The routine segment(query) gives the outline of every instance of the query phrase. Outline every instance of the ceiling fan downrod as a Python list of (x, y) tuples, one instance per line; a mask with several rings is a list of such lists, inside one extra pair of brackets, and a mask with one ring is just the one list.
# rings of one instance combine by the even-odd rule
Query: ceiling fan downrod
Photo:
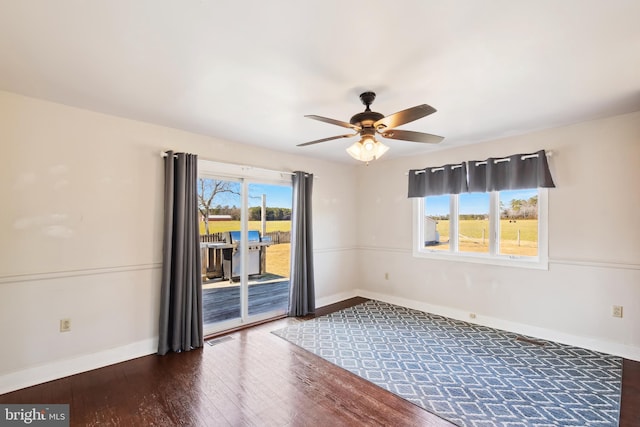
[(374, 101), (376, 97), (376, 93), (368, 91), (370, 92), (365, 92), (361, 94), (360, 95), (361, 102), (366, 106), (366, 110), (364, 111), (371, 111), (370, 106)]

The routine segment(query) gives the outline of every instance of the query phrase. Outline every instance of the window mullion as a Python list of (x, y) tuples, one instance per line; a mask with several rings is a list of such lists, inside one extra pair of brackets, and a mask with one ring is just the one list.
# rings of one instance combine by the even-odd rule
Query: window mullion
[(499, 244), (500, 222), (499, 220), (500, 216), (499, 193), (494, 191), (490, 193), (490, 200), (489, 223), (489, 245), (490, 255), (493, 256), (497, 255), (499, 252)]
[(450, 251), (456, 253), (458, 252), (459, 244), (458, 246), (459, 235), (459, 217), (458, 219), (459, 210), (458, 195), (452, 194), (450, 198)]

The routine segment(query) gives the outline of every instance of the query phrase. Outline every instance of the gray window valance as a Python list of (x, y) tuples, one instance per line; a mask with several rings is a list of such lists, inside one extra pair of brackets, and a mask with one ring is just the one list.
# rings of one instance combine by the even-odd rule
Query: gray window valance
[(547, 188), (554, 188), (555, 186), (549, 170), (546, 154), (543, 149), (535, 153), (527, 154), (518, 154), (503, 158), (492, 158), (482, 161), (468, 161), (468, 192), (485, 192), (516, 189), (536, 188), (540, 187)]
[(456, 194), (467, 192), (467, 176), (466, 163), (452, 165), (451, 164), (438, 167), (429, 167), (424, 169), (410, 170), (409, 175), (408, 197), (425, 197), (431, 195)]
[(545, 150), (541, 150), (535, 153), (525, 154), (518, 154), (503, 158), (491, 158), (481, 161), (472, 161), (422, 169), (413, 169), (408, 172), (408, 197), (422, 197), (447, 194), (458, 194), (466, 192), (486, 192), (515, 189), (541, 188), (551, 188), (555, 187), (549, 168)]

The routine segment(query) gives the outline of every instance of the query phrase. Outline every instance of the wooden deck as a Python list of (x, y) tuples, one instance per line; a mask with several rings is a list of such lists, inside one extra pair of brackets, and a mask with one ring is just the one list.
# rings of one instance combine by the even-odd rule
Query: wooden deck
[[(227, 280), (203, 283), (203, 316), (205, 324), (210, 324), (240, 317), (240, 288), (239, 283), (234, 283)], [(289, 279), (276, 276), (267, 275), (249, 281), (249, 316), (276, 311), (286, 312), (288, 308), (289, 292)]]

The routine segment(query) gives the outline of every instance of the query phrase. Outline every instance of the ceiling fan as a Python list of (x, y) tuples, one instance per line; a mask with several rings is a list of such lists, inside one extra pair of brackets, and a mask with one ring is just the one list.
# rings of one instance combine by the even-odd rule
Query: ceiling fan
[(305, 115), (305, 117), (354, 130), (357, 133), (334, 136), (300, 144), (296, 146), (305, 146), (342, 138), (347, 138), (360, 135), (361, 139), (348, 148), (347, 151), (354, 159), (368, 162), (379, 158), (390, 148), (375, 139), (376, 132), (385, 138), (424, 143), (440, 143), (445, 137), (425, 133), (394, 129), (397, 127), (434, 113), (436, 109), (426, 104), (419, 105), (387, 116), (377, 112), (371, 111), (370, 106), (377, 95), (373, 92), (365, 92), (360, 95), (361, 102), (366, 106), (365, 111), (352, 116), (349, 123), (316, 115)]

